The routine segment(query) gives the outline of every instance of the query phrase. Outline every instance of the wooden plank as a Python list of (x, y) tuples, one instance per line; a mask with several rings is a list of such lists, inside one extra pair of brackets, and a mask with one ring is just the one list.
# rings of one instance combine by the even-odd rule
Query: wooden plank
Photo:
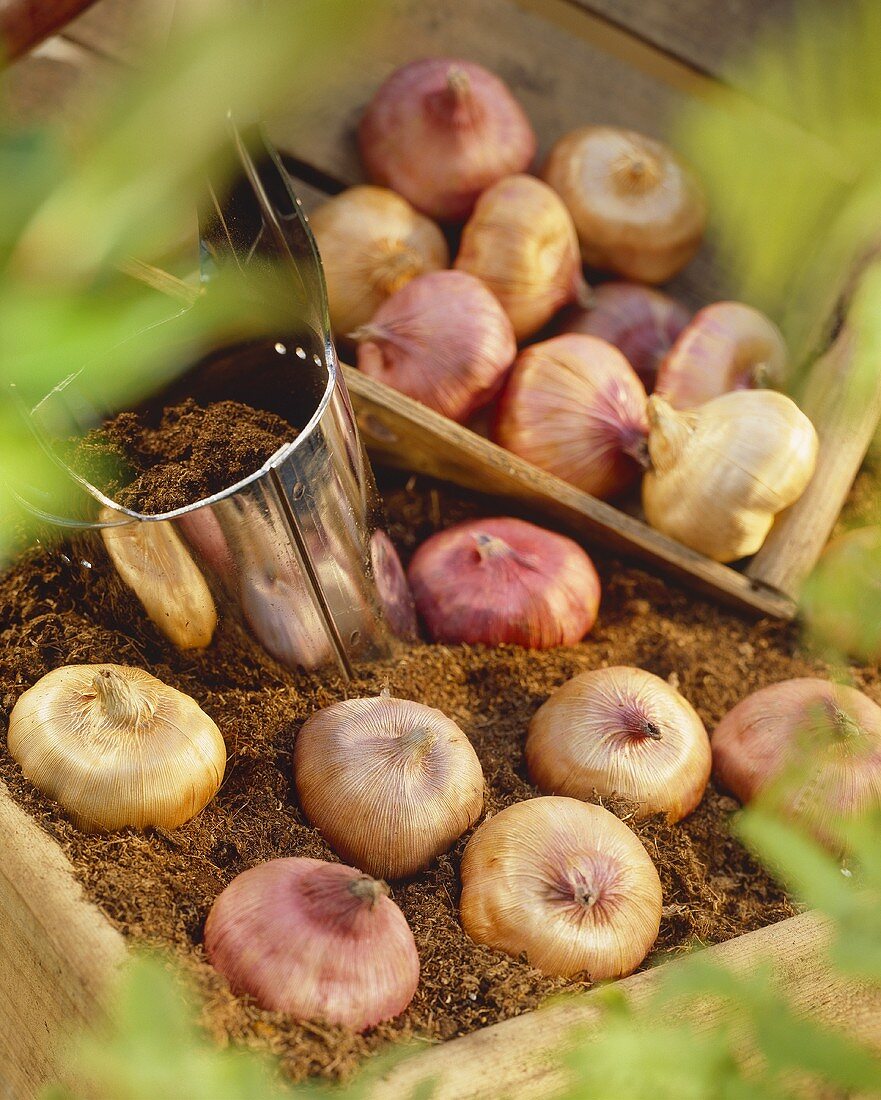
[[(410, 1096), (433, 1080), (432, 1100), (496, 1100), (500, 1097), (515, 1097), (519, 1100), (544, 1100), (575, 1084), (559, 1065), (559, 1050), (576, 1028), (588, 1039), (601, 1020), (601, 1008), (593, 991), (549, 1005), (429, 1050), (399, 1064), (378, 1079), (370, 1095), (375, 1100), (391, 1096)], [(845, 981), (831, 971), (825, 955), (829, 937), (828, 924), (815, 913), (800, 915), (707, 949), (705, 956), (745, 976), (766, 962), (772, 967), (776, 988), (788, 997), (795, 1009), (841, 1030), (851, 1039), (862, 1040), (881, 1051), (881, 993), (876, 989)], [(663, 972), (682, 963), (675, 961), (617, 982), (615, 987), (635, 1006), (644, 1005), (656, 990)], [(671, 1010), (676, 1018), (687, 1018), (700, 1030), (712, 1029), (722, 1017), (717, 1002), (703, 1001), (692, 1004), (687, 1011)]]
[(577, 0), (512, 0), (522, 9), (530, 11), (555, 24), (572, 36), (586, 40), (604, 52), (618, 58), (630, 67), (688, 95), (702, 97), (718, 88), (717, 82), (708, 75), (669, 52), (659, 48), (649, 40), (629, 30), (624, 23), (607, 18), (605, 14), (595, 14)]
[[(95, 1019), (101, 1008), (108, 980), (126, 956), (126, 944), (97, 907), (88, 901), (73, 876), (73, 869), (56, 843), (17, 806), (0, 784), (0, 928), (0, 1019), (15, 1023), (0, 1029), (0, 1081), (14, 1100), (32, 1100), (47, 1082), (66, 1078), (66, 1040), (72, 1031)], [(588, 992), (433, 1048), (396, 1065), (375, 1084), (373, 1097), (409, 1096), (422, 1081), (437, 1080), (436, 1100), (480, 1100), (513, 1095), (526, 1100), (548, 1097), (563, 1081), (555, 1057), (561, 1039), (575, 1026), (590, 1032), (601, 1015), (596, 992)], [(831, 973), (824, 958), (830, 932), (824, 920), (815, 914), (805, 914), (707, 949), (707, 957), (740, 973), (749, 973), (764, 959), (772, 963), (778, 987), (803, 1011), (881, 1049), (881, 993), (844, 980)], [(650, 998), (667, 966), (681, 965), (672, 962), (616, 983), (616, 988), (638, 1005)], [(697, 1004), (687, 1012), (701, 1027), (711, 1027), (718, 1016), (713, 1005)]]
[(176, 4), (174, 0), (100, 0), (85, 13), (65, 26), (64, 35), (99, 54), (127, 64), (137, 64), (151, 47), (162, 42), (170, 28)]
[[(760, 551), (754, 557), (747, 569), (749, 577), (795, 598), (827, 542), (881, 418), (881, 371), (865, 372), (865, 364), (854, 363), (852, 334), (845, 328), (827, 353), (811, 368), (803, 392), (798, 395), (799, 404), (817, 428), (821, 443), (816, 472), (807, 490), (797, 502), (779, 517)], [(865, 376), (855, 377), (853, 369), (861, 365)]]
[(84, 895), (73, 874), (73, 869), (57, 844), (14, 804), (4, 786), (0, 785), (0, 994), (0, 1087), (0, 1093), (16, 1100), (31, 1100), (46, 1082), (65, 1078), (67, 1039), (74, 1030), (95, 1019), (107, 979), (127, 954), (124, 941), (102, 914)]
[(715, 0), (714, 4), (701, 0), (666, 0), (649, 4), (644, 0), (570, 0), (586, 11), (601, 16), (702, 72), (730, 79), (735, 85), (739, 85), (737, 58), (754, 46), (757, 37), (785, 21), (796, 9), (796, 0)]
[(326, 82), (331, 94), (316, 94), (307, 111), (298, 103), (287, 117), (273, 121), (272, 132), (278, 145), (344, 183), (364, 180), (354, 138), (358, 118), (377, 87), (396, 67), (423, 56), (462, 56), (482, 63), (503, 77), (515, 90), (537, 130), (541, 160), (557, 137), (572, 127), (601, 117), (612, 124), (633, 125), (660, 136), (673, 112), (684, 102), (683, 93), (654, 78), (634, 72), (631, 66), (507, 0), (470, 0), (467, 6), (446, 0), (389, 0), (382, 8), (384, 16), (370, 39), (342, 43), (327, 63)]
[[(345, 186), (364, 180), (354, 138), (358, 119), (376, 88), (393, 69), (418, 57), (445, 54), (473, 59), (496, 71), (509, 83), (528, 112), (539, 138), (539, 163), (558, 136), (579, 125), (594, 121), (629, 126), (663, 138), (670, 120), (685, 102), (685, 92), (653, 75), (636, 70), (624, 60), (507, 0), (472, 0), (466, 5), (443, 0), (391, 0), (382, 7), (387, 17), (370, 39), (344, 44), (327, 61), (325, 94), (318, 88), (307, 110), (300, 105), (287, 117), (270, 121), (270, 133), (279, 148)], [(677, 284), (677, 292), (691, 307), (725, 296), (725, 280), (706, 251), (692, 263)]]
[[(94, 106), (109, 89), (115, 71), (114, 66), (95, 57), (75, 44), (57, 37), (49, 40), (28, 56), (21, 59), (0, 75), (0, 99), (5, 120), (17, 126), (28, 127), (49, 124), (63, 131), (65, 138), (74, 144), (93, 113)], [(59, 115), (58, 103), (65, 103), (64, 115)]]
[[(327, 58), (325, 92), (317, 88), (306, 111), (300, 103), (287, 117), (271, 121), (270, 134), (281, 149), (342, 187), (364, 180), (354, 138), (358, 117), (376, 88), (394, 68), (418, 57), (442, 54), (466, 57), (483, 63), (506, 79), (523, 103), (539, 135), (539, 164), (552, 143), (570, 128), (594, 121), (629, 126), (662, 137), (688, 94), (700, 94), (706, 82), (652, 49), (574, 8), (565, 0), (558, 0), (550, 18), (522, 8), (523, 0), (471, 0), (467, 6), (451, 0), (389, 0), (380, 8), (385, 16), (370, 39), (359, 38), (334, 50)], [(152, 18), (156, 23), (149, 0), (101, 0), (94, 10), (68, 27), (64, 34), (106, 56), (129, 62), (137, 59), (139, 48), (132, 45)], [(706, 249), (676, 281), (672, 291), (692, 308), (727, 296), (726, 281)], [(560, 16), (574, 14), (574, 29)]]
[(792, 601), (764, 588), (757, 588), (748, 577), (692, 551), (605, 502), (597, 500), (418, 403), (351, 368), (344, 368), (345, 380), (355, 408), (359, 430), (374, 460), (447, 480), (464, 487), (499, 497), (562, 526), (581, 540), (594, 540), (613, 550), (640, 559), (704, 593), (750, 613), (791, 618), (796, 610)]
[(33, 48), (89, 6), (94, 0), (5, 0), (0, 0), (0, 56), (8, 63)]

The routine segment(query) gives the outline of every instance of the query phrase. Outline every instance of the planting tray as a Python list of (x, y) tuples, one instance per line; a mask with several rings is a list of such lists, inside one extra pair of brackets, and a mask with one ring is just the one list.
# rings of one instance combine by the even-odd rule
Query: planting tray
[[(561, 133), (587, 121), (603, 121), (663, 136), (667, 120), (688, 95), (704, 95), (713, 79), (726, 79), (726, 47), (746, 42), (768, 13), (787, 9), (784, 0), (743, 0), (721, 12), (711, 0), (468, 0), (386, 0), (390, 27), (361, 50), (332, 61), (336, 99), (274, 126), (272, 137), (288, 157), (306, 207), (362, 178), (353, 140), (354, 121), (377, 85), (397, 65), (428, 54), (462, 55), (484, 63), (507, 79), (533, 119), (544, 152)], [(375, 460), (425, 473), (498, 497), (508, 506), (565, 529), (590, 546), (598, 541), (685, 581), (706, 594), (761, 615), (792, 617), (798, 590), (827, 539), (881, 415), (881, 379), (856, 421), (844, 414), (849, 357), (845, 333), (815, 367), (803, 406), (816, 425), (822, 442), (818, 470), (805, 497), (779, 519), (761, 552), (740, 570), (718, 565), (655, 532), (632, 516), (581, 492), (351, 369), (345, 374), (362, 432)], [(23, 813), (0, 787), (0, 1022), (0, 1096), (28, 1100), (45, 1081), (64, 1076), (64, 1037), (72, 1026), (95, 1015), (105, 978), (126, 955), (125, 942), (96, 907), (86, 900), (61, 849)], [(387, 1074), (376, 1096), (403, 1097), (420, 1081), (437, 1079), (437, 1098), (546, 1097), (559, 1085), (553, 1054), (560, 1037), (572, 1023), (590, 1027), (599, 1011), (593, 991), (425, 1051)], [(38, 118), (82, 89), (97, 92), (115, 63), (133, 61), (142, 28), (173, 6), (170, 0), (105, 0), (12, 70), (13, 101), (21, 117)], [(836, 979), (823, 962), (828, 930), (817, 915), (805, 914), (707, 950), (718, 959), (748, 971), (766, 957), (796, 1005), (881, 1046), (881, 1003), (876, 995)], [(703, 253), (676, 282), (673, 292), (693, 307), (725, 296), (725, 277)], [(25, 0), (0, 0), (0, 26), (22, 26), (17, 19), (42, 7)], [(655, 970), (619, 982), (617, 988), (637, 1001), (648, 996), (658, 980)], [(701, 1026), (713, 1026), (713, 1006), (702, 1006), (697, 1018)], [(23, 49), (37, 38), (33, 23), (18, 36)]]

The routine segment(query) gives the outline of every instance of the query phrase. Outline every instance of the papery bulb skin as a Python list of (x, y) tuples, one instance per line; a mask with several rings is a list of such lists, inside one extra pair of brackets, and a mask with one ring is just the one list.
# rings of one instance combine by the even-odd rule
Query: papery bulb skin
[(358, 128), (359, 151), (369, 178), (402, 194), (419, 210), (444, 222), (461, 222), (470, 214), (479, 195), (502, 177), (526, 170), (535, 155), (536, 139), (528, 118), (503, 81), (483, 67), (472, 62), (447, 58), (417, 60), (395, 71), (380, 87), (364, 112)]
[(340, 338), (370, 321), (383, 302), (412, 279), (422, 274), (447, 267), (449, 260), (448, 246), (439, 227), (418, 212), (401, 196), (388, 189), (366, 185), (359, 185), (342, 192), (317, 208), (310, 217), (310, 226), (316, 239), (326, 280), (331, 327)]
[(655, 393), (648, 400), (649, 433), (648, 450), (651, 466), (643, 478), (642, 499), (647, 523), (715, 561), (729, 562), (758, 551), (778, 514), (802, 495), (814, 472), (818, 447), (817, 433), (810, 421), (788, 397), (770, 390), (737, 390), (718, 397), (693, 410), (679, 413)]
[(517, 358), (502, 394), (493, 433), (496, 443), (591, 495), (605, 499), (621, 493), (639, 477), (647, 430), (645, 388), (622, 353), (601, 338), (584, 335), (563, 335), (527, 347)]
[(142, 830), (154, 826), (172, 830), (197, 815), (219, 790), (226, 763), (225, 743), (216, 724), (192, 699), (139, 668), (107, 664), (62, 666), (47, 674), (20, 696), (9, 717), (8, 750), (32, 784), (61, 807), (76, 827), (86, 832), (109, 832), (128, 827)]
[(785, 342), (777, 326), (759, 311), (738, 302), (719, 302), (701, 309), (681, 333), (659, 368), (655, 390), (675, 409), (691, 409), (732, 390), (781, 386), (785, 380), (788, 356)]
[(300, 857), (268, 861), (239, 874), (214, 902), (205, 926), (205, 948), (210, 964), (226, 977), (234, 991), (253, 997), (260, 1008), (289, 1014), (299, 1020), (316, 1020), (361, 1031), (399, 1015), (411, 1001), (419, 980), (419, 960), (413, 935), (401, 910), (389, 897), (388, 886), (351, 867)]
[(780, 808), (812, 831), (819, 839), (835, 847), (837, 824), (881, 808), (881, 707), (856, 688), (812, 678), (799, 678), (770, 685), (746, 697), (724, 717), (712, 734), (713, 771), (719, 783), (745, 804), (775, 790)]
[(98, 513), (102, 538), (105, 548), (119, 576), (138, 598), (150, 619), (163, 635), (177, 647), (184, 650), (205, 649), (211, 644), (218, 621), (216, 607), (210, 588), (188, 549), (170, 521), (142, 521), (120, 522), (123, 514), (104, 506)]
[(410, 564), (408, 575), (418, 610), (432, 639), (439, 642), (495, 645), (512, 644), (539, 649), (575, 644), (593, 627), (600, 603), (600, 584), (592, 561), (573, 540), (518, 519), (501, 517), (467, 521), (434, 535), (419, 547)]
[(652, 392), (660, 364), (690, 319), (690, 312), (669, 296), (653, 288), (629, 282), (609, 282), (593, 288), (593, 304), (587, 309), (573, 307), (561, 317), (558, 332), (589, 335), (601, 338), (619, 349), (634, 369), (647, 392)]
[(487, 819), (469, 840), (462, 861), (461, 917), (464, 929), (473, 940), (516, 957), (525, 952), (529, 964), (546, 973), (568, 977), (583, 974), (596, 981), (627, 976), (640, 965), (658, 936), (663, 896), (659, 876), (643, 845), (625, 824), (602, 807), (563, 797), (541, 797), (512, 805)]
[(869, 664), (881, 663), (881, 589), (877, 583), (881, 572), (881, 526), (870, 526), (850, 530), (831, 539), (803, 590), (800, 601), (801, 611), (813, 645), (839, 659), (844, 655)]
[(454, 267), (478, 278), (492, 291), (510, 318), (517, 341), (522, 341), (542, 328), (560, 308), (573, 301), (588, 302), (589, 292), (582, 274), (575, 229), (565, 206), (553, 190), (539, 180), (525, 175), (513, 175), (501, 180), (482, 193), (464, 230)]
[(460, 271), (443, 271), (416, 277), (381, 306), (370, 323), (351, 334), (358, 344), (357, 367), (365, 374), (388, 385), (461, 424), (495, 397), (518, 351), (511, 322), (494, 295), (479, 279)]
[(702, 188), (690, 168), (665, 145), (638, 132), (602, 126), (585, 126), (566, 135), (555, 144), (540, 175), (561, 196), (571, 214), (577, 230), (584, 262), (590, 266), (618, 273), (625, 278), (653, 284), (666, 282), (692, 259), (701, 244), (706, 222), (706, 203)]
[(418, 632), (415, 604), (406, 574), (396, 549), (388, 535), (383, 530), (376, 530), (371, 538), (370, 547), (371, 564), (379, 599), (391, 631), (399, 639), (411, 641), (416, 639)]
[(526, 760), (531, 780), (544, 792), (588, 800), (596, 796), (620, 796), (635, 804), (639, 819), (662, 812), (670, 823), (678, 821), (694, 810), (703, 796), (711, 771), (710, 742), (703, 724), (691, 704), (665, 681), (641, 669), (619, 666), (588, 671), (572, 678), (555, 691), (531, 719), (526, 745)]
[(416, 873), (445, 851), (478, 819), (483, 807), (484, 780), (480, 763), (467, 737), (454, 722), (432, 707), (382, 694), (378, 697), (343, 700), (313, 714), (299, 731), (293, 751), (294, 776), (300, 803), (307, 817), (339, 855), (375, 875), (396, 879)]

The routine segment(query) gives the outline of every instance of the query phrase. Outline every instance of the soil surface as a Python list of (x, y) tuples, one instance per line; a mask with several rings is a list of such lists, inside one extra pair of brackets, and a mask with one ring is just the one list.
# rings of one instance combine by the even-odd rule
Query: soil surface
[[(201, 943), (204, 922), (213, 899), (235, 875), (261, 861), (286, 855), (336, 858), (299, 810), (290, 767), (293, 743), (301, 723), (316, 709), (343, 697), (389, 691), (440, 708), (460, 725), (474, 744), (486, 776), (488, 813), (537, 793), (525, 777), (523, 742), (529, 718), (552, 691), (576, 672), (611, 664), (635, 664), (667, 679), (693, 703), (709, 729), (748, 692), (788, 677), (824, 674), (824, 665), (800, 652), (795, 629), (768, 621), (751, 623), (599, 551), (594, 555), (604, 588), (599, 620), (591, 634), (578, 646), (546, 652), (416, 644), (398, 659), (364, 668), (350, 685), (330, 674), (309, 676), (286, 671), (246, 646), (240, 631), (223, 622), (209, 650), (185, 653), (175, 650), (144, 617), (134, 596), (121, 589), (106, 558), (88, 537), (74, 544), (33, 548), (0, 579), (0, 717), (4, 723), (20, 694), (48, 671), (66, 663), (112, 662), (138, 665), (195, 698), (220, 726), (230, 758), (221, 792), (199, 817), (177, 830), (95, 836), (81, 834), (24, 780), (0, 738), (0, 776), (16, 798), (63, 846), (85, 888), (116, 926), (138, 942), (170, 946), (193, 976), (206, 1004), (203, 1018), (213, 1034), (277, 1053), (293, 1076), (345, 1076), (369, 1053), (391, 1041), (415, 1037), (448, 1039), (534, 1008), (549, 995), (585, 984), (544, 977), (521, 961), (472, 943), (458, 924), (458, 866), (467, 836), (425, 873), (393, 885), (393, 895), (413, 928), (422, 964), (420, 987), (409, 1009), (398, 1019), (362, 1035), (269, 1013), (232, 994), (204, 960)], [(659, 869), (666, 902), (659, 940), (648, 963), (701, 942), (718, 942), (793, 915), (784, 893), (728, 832), (736, 802), (711, 787), (696, 812), (676, 827), (657, 820), (632, 824)], [(151, 511), (178, 506), (182, 481), (199, 497), (206, 487), (192, 480), (203, 459), (187, 458), (186, 417), (194, 416), (228, 441), (232, 426), (183, 406), (151, 437), (130, 419), (119, 418), (110, 435), (129, 449), (130, 500)], [(487, 501), (421, 479), (390, 477), (382, 480), (392, 534), (405, 559), (425, 536), (460, 519), (487, 512)], [(279, 424), (257, 419), (251, 425), (266, 445), (248, 453), (259, 464), (277, 447)], [(855, 669), (855, 683), (881, 703), (881, 680), (875, 670)], [(165, 439), (165, 474), (177, 455), (185, 472), (175, 486), (159, 467), (155, 441)], [(227, 409), (225, 416), (242, 422), (240, 409)], [(610, 807), (627, 819), (627, 806)]]

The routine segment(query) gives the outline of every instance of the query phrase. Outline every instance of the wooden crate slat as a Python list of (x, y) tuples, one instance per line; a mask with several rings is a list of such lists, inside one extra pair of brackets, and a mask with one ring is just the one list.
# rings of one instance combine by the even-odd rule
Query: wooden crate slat
[[(560, 1052), (575, 1027), (588, 1039), (603, 1015), (597, 991), (588, 991), (433, 1048), (399, 1064), (380, 1078), (369, 1095), (372, 1100), (393, 1096), (410, 1096), (433, 1080), (432, 1100), (497, 1100), (501, 1097), (515, 1097), (519, 1100), (546, 1100), (574, 1083), (560, 1069)], [(767, 963), (771, 968), (777, 990), (789, 997), (795, 1009), (840, 1030), (850, 1039), (863, 1041), (881, 1050), (881, 992), (843, 979), (830, 969), (826, 955), (830, 932), (825, 921), (815, 913), (807, 913), (706, 949), (705, 956), (739, 974), (748, 975)], [(681, 964), (675, 961), (615, 983), (615, 989), (636, 1006), (645, 1004), (656, 990), (663, 971)], [(720, 1019), (719, 1004), (704, 1000), (693, 1003), (686, 1011), (670, 1008), (672, 1018), (689, 1020), (698, 1031), (712, 1029)]]
[(796, 609), (791, 600), (753, 584), (747, 576), (699, 555), (601, 500), (597, 500), (418, 403), (351, 368), (344, 368), (347, 386), (355, 407), (360, 432), (373, 457), (381, 462), (437, 477), (458, 485), (512, 501), (559, 524), (583, 540), (595, 540), (616, 551), (634, 555), (715, 598), (752, 613), (791, 619)]
[(64, 36), (100, 54), (127, 64), (138, 64), (147, 48), (155, 41), (161, 41), (171, 24), (175, 8), (175, 0), (100, 0), (96, 4), (65, 27)]
[(0, 1093), (16, 1100), (31, 1100), (47, 1082), (64, 1078), (68, 1057), (67, 1045), (72, 1032), (94, 1019), (106, 980), (127, 955), (125, 942), (96, 907), (87, 900), (59, 846), (16, 806), (0, 783), (0, 969)]
[(778, 519), (762, 547), (749, 564), (746, 572), (751, 577), (782, 592), (796, 595), (812, 569), (835, 524), (881, 418), (881, 371), (874, 370), (869, 377), (854, 377), (854, 342), (850, 331), (844, 329), (824, 357), (814, 364), (798, 402), (816, 427), (821, 441), (817, 470), (813, 480), (801, 498)]
[[(80, 129), (86, 124), (93, 110), (93, 105), (108, 88), (114, 67), (73, 43), (57, 37), (46, 41), (37, 51), (21, 59), (0, 75), (0, 99), (5, 120), (13, 125), (27, 127), (48, 123), (62, 130), (66, 139), (75, 142)], [(66, 103), (63, 118), (58, 115), (58, 102)]]
[(68, 22), (95, 1), (93, 0), (0, 0), (0, 56), (8, 62), (27, 52)]
[(673, 56), (700, 70), (738, 83), (737, 58), (753, 44), (757, 35), (766, 29), (782, 22), (795, 10), (797, 0), (716, 0), (711, 5), (703, 0), (665, 0), (661, 3), (648, 3), (644, 0), (570, 0), (587, 11), (605, 17), (615, 24), (632, 32)]
[[(476, 60), (504, 77), (521, 100), (536, 130), (540, 147), (538, 164), (556, 139), (576, 126), (594, 122), (629, 126), (663, 138), (671, 119), (686, 101), (684, 92), (647, 73), (636, 71), (625, 61), (508, 0), (469, 0), (468, 4), (451, 3), (447, 0), (391, 0), (383, 6), (387, 21), (372, 38), (351, 43), (327, 61), (325, 91), (318, 90), (308, 104), (297, 104), (288, 116), (271, 121), (270, 134), (280, 148), (345, 186), (365, 180), (354, 139), (358, 119), (377, 86), (398, 66), (422, 56), (454, 55)], [(692, 263), (677, 283), (676, 292), (693, 307), (725, 296), (725, 279), (706, 251)]]

